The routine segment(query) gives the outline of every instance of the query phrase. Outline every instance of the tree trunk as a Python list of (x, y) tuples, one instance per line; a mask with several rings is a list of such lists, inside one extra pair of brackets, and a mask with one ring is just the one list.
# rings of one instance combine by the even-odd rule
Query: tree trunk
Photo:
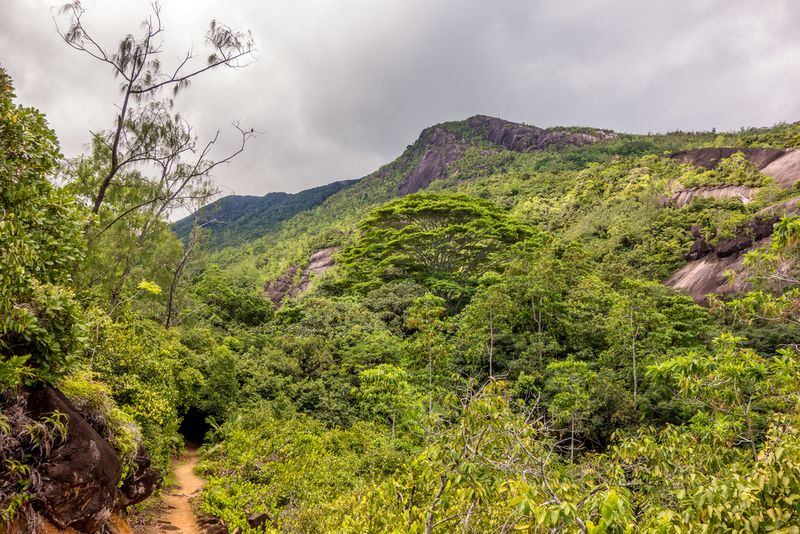
[(575, 437), (574, 439), (575, 434), (574, 425), (574, 414), (571, 418), (571, 422), (570, 424), (571, 428), (570, 445), (570, 462), (574, 464), (574, 451)]
[(493, 319), (493, 315), (490, 309), (489, 316), (489, 333), (490, 335), (488, 351), (489, 363), (489, 379), (493, 378), (493, 350), (494, 342)]

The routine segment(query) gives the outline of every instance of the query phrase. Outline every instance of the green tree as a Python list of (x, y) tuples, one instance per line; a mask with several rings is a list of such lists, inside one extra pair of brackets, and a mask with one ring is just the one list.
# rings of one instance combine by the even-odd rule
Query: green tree
[(597, 373), (591, 369), (587, 362), (571, 360), (551, 362), (546, 369), (545, 392), (549, 394), (550, 398), (547, 404), (547, 410), (556, 425), (562, 428), (566, 427), (569, 437), (569, 444), (568, 448), (570, 461), (574, 462), (578, 434), (587, 430), (587, 425), (595, 407), (594, 391), (597, 387)]
[(0, 228), (0, 389), (16, 385), (22, 381), (39, 380), (52, 381), (63, 373), (70, 357), (83, 346), (85, 339), (85, 316), (69, 288), (71, 267), (83, 257), (84, 245), (82, 230), (86, 215), (73, 197), (53, 185), (49, 179), (55, 171), (60, 154), (55, 134), (47, 125), (44, 116), (34, 109), (15, 105), (12, 83), (5, 71), (0, 70)]
[(341, 254), (342, 265), (350, 271), (358, 286), (373, 287), (377, 282), (407, 277), (419, 281), (452, 304), (462, 302), (480, 276), (498, 263), (498, 251), (531, 235), (531, 230), (512, 220), (507, 213), (489, 201), (466, 195), (443, 195), (418, 193), (390, 202), (374, 210), (360, 224), (360, 237)]
[(121, 96), (114, 128), (94, 135), (94, 146), (104, 157), (92, 183), (82, 181), (91, 202), (92, 213), (98, 214), (108, 191), (120, 173), (138, 168), (144, 161), (153, 164), (160, 171), (153, 181), (155, 195), (141, 201), (140, 207), (156, 205), (156, 212), (171, 207), (182, 200), (187, 185), (208, 175), (214, 167), (240, 153), (249, 134), (240, 129), (242, 145), (230, 155), (216, 162), (208, 161), (209, 153), (217, 141), (219, 133), (204, 145), (198, 143), (192, 129), (184, 119), (171, 113), (172, 98), (158, 100), (164, 90), (171, 90), (173, 98), (200, 74), (222, 67), (239, 68), (252, 53), (255, 42), (249, 32), (237, 32), (216, 21), (211, 22), (205, 41), (210, 49), (204, 63), (196, 62), (192, 51), (187, 52), (174, 68), (164, 68), (160, 57), (163, 51), (165, 29), (162, 25), (159, 4), (153, 4), (153, 13), (143, 21), (140, 36), (129, 34), (120, 43), (116, 51), (105, 50), (84, 23), (86, 12), (79, 0), (64, 5), (61, 13), (70, 16), (66, 30), (59, 29), (59, 34), (69, 46), (110, 67), (115, 78), (120, 80)]
[(503, 368), (507, 365), (512, 344), (510, 342), (511, 326), (516, 309), (504, 284), (494, 284), (480, 289), (467, 306), (459, 317), (458, 343), (467, 363), (480, 373), (487, 373), (490, 379), (495, 378), (495, 370)]
[[(152, 14), (143, 21), (139, 34), (127, 34), (116, 50), (105, 49), (86, 23), (86, 12), (79, 0), (66, 4), (60, 13), (69, 20), (57, 30), (67, 45), (108, 67), (120, 84), (118, 111), (112, 128), (92, 134), (90, 154), (68, 162), (63, 172), (72, 192), (92, 208), (87, 229), (90, 261), (85, 269), (76, 269), (79, 287), (105, 293), (106, 309), (113, 312), (125, 293), (142, 278), (155, 280), (165, 289), (163, 308), (156, 313), (168, 329), (175, 314), (175, 291), (192, 246), (182, 250), (180, 242), (170, 236), (168, 217), (176, 209), (195, 211), (218, 191), (210, 179), (215, 169), (240, 154), (255, 132), (233, 125), (239, 140), (224, 154), (219, 149), (222, 140), (219, 130), (208, 141), (200, 141), (192, 125), (174, 109), (175, 98), (203, 73), (225, 67), (240, 68), (252, 54), (254, 43), (251, 33), (235, 31), (213, 20), (205, 37), (208, 53), (202, 60), (189, 51), (172, 68), (163, 63), (165, 30), (157, 3), (152, 5)], [(151, 271), (142, 276), (139, 271)]]
[(416, 409), (415, 396), (413, 389), (407, 380), (406, 372), (400, 367), (389, 364), (382, 364), (373, 368), (362, 371), (359, 375), (360, 384), (357, 394), (362, 403), (364, 411), (372, 414), (383, 422), (389, 421), (391, 429), (392, 444), (395, 442), (397, 427), (401, 425), (406, 428), (413, 427), (417, 417), (415, 413)]
[(448, 356), (448, 345), (445, 338), (445, 332), (447, 328), (447, 324), (444, 319), (446, 311), (444, 299), (428, 293), (416, 299), (409, 310), (405, 325), (409, 329), (416, 332), (414, 339), (414, 344), (417, 352), (425, 354), (427, 361), (428, 403), (428, 417), (433, 414), (434, 379), (438, 368)]
[(695, 410), (692, 422), (700, 433), (712, 433), (726, 446), (746, 445), (750, 450), (755, 460), (758, 456), (758, 446), (763, 439), (768, 414), (778, 410), (783, 410), (797, 402), (796, 380), (800, 377), (800, 364), (794, 351), (785, 349), (770, 361), (751, 350), (738, 348), (743, 340), (730, 334), (724, 334), (714, 341), (714, 349), (711, 353), (695, 351), (673, 358), (651, 367), (648, 372), (656, 379), (668, 381), (677, 386), (680, 392)]

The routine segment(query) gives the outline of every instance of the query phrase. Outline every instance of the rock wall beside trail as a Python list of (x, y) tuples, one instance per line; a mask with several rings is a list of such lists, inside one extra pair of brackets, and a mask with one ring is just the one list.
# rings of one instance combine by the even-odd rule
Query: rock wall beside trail
[[(111, 534), (125, 532), (125, 522), (118, 513), (126, 506), (144, 499), (156, 489), (159, 476), (150, 466), (149, 458), (140, 450), (138, 469), (121, 483), (122, 466), (116, 451), (61, 392), (51, 386), (42, 385), (3, 393), (2, 410), (11, 428), (10, 438), (2, 440), (0, 455), (6, 462), (22, 461), (30, 467), (30, 502), (19, 511), (14, 521), (5, 525), (0, 522), (0, 532), (12, 534), (57, 533), (93, 534), (101, 531)], [(0, 477), (8, 475), (1, 466)]]

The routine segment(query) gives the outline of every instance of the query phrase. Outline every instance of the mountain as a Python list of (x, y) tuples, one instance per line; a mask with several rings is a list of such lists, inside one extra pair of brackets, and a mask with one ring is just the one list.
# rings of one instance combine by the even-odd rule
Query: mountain
[(434, 181), (444, 179), (452, 174), (454, 164), (470, 155), (470, 149), (478, 149), (486, 159), (503, 151), (522, 153), (541, 152), (550, 149), (563, 150), (569, 147), (579, 147), (617, 138), (617, 134), (609, 130), (586, 128), (553, 128), (545, 129), (482, 115), (477, 115), (466, 120), (439, 124), (425, 129), (416, 140), (394, 161), (362, 179), (345, 180), (309, 189), (295, 194), (270, 193), (262, 197), (230, 195), (222, 198), (172, 225), (177, 236), (186, 239), (196, 218), (211, 231), (210, 248), (215, 249), (242, 243), (273, 231), (283, 222), (298, 214), (315, 208), (340, 191), (361, 182), (350, 194), (373, 203), (416, 192), (427, 187)]
[(318, 206), (332, 195), (354, 184), (358, 180), (343, 180), (299, 192), (294, 194), (279, 192), (269, 193), (261, 197), (251, 196), (230, 195), (217, 200), (204, 207), (197, 212), (174, 223), (173, 230), (181, 239), (185, 239), (189, 234), (196, 220), (212, 231), (208, 246), (213, 249), (232, 245), (255, 238), (278, 227), (280, 223), (289, 219), (298, 213)]
[[(298, 297), (335, 262), (336, 250), (349, 242), (360, 221), (374, 206), (421, 191), (468, 193), (497, 203), (528, 222), (561, 238), (583, 243), (588, 252), (609, 264), (620, 263), (689, 293), (699, 303), (709, 291), (724, 293), (746, 287), (742, 278), (730, 285), (725, 273), (744, 270), (743, 257), (781, 215), (794, 213), (794, 204), (786, 203), (799, 176), (798, 153), (791, 149), (795, 142), (795, 125), (782, 125), (769, 129), (750, 129), (731, 133), (683, 132), (649, 135), (628, 134), (593, 128), (540, 128), (479, 114), (465, 120), (438, 124), (425, 129), (399, 157), (358, 181), (289, 218), (278, 217), (268, 225), (258, 226), (251, 200), (240, 201), (238, 214), (250, 222), (247, 234), (236, 236), (237, 224), (214, 228), (214, 246), (231, 249), (216, 257), (219, 264), (244, 267), (263, 278), (264, 291), (277, 305), (286, 297)], [(325, 250), (324, 266), (319, 268), (314, 257)], [(760, 210), (770, 212), (770, 221), (756, 213)]]

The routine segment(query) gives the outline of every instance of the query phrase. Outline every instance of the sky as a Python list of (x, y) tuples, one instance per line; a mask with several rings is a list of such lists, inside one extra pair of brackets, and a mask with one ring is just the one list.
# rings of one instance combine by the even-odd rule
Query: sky
[[(161, 12), (166, 37), (160, 62), (168, 68), (190, 49), (204, 58), (204, 36), (211, 19), (254, 34), (257, 51), (245, 69), (220, 69), (201, 75), (176, 100), (176, 108), (194, 125), (202, 141), (220, 131), (224, 142), (235, 141), (234, 121), (260, 132), (243, 154), (214, 173), (224, 193), (262, 195), (272, 191), (294, 192), (338, 180), (362, 177), (395, 158), (429, 125), (484, 114), (544, 127), (578, 125), (641, 133), (679, 130), (728, 130), (800, 120), (800, 31), (800, 1), (787, 0), (230, 0), (165, 0)], [(46, 114), (68, 157), (82, 153), (92, 132), (112, 127), (120, 88), (109, 67), (68, 47), (56, 33), (59, 3), (48, 0), (0, 0), (0, 63), (14, 79), (20, 104), (37, 107)], [(140, 21), (150, 13), (150, 3), (138, 0), (84, 0), (86, 28), (111, 51), (123, 36), (140, 32)]]

